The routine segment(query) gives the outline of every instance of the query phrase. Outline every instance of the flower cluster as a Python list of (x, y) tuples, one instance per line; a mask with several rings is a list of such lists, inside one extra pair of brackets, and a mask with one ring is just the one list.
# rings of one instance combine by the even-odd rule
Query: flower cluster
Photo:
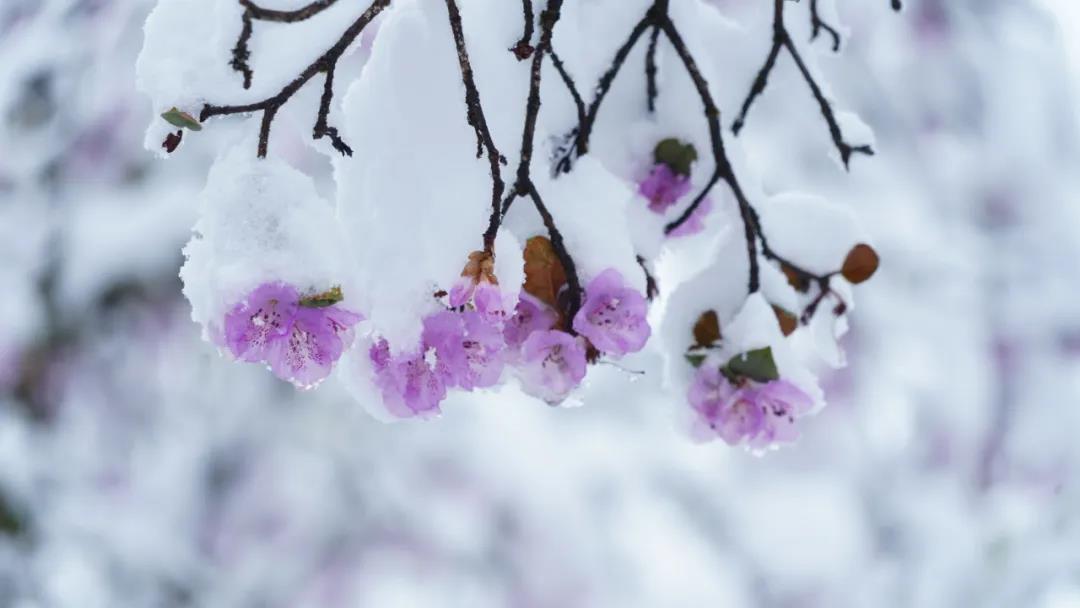
[(743, 377), (736, 377), (716, 365), (701, 365), (689, 390), (689, 401), (696, 414), (700, 427), (731, 445), (744, 444), (753, 449), (764, 449), (780, 443), (790, 443), (799, 437), (795, 425), (796, 419), (809, 413), (813, 404), (811, 397), (787, 380), (776, 379), (762, 383)]
[[(648, 209), (659, 215), (664, 215), (691, 191), (692, 185), (690, 177), (692, 165), (696, 160), (697, 154), (693, 146), (674, 139), (665, 139), (655, 147), (653, 164), (647, 176), (638, 183), (638, 193), (648, 200)], [(706, 196), (701, 202), (690, 217), (667, 235), (671, 237), (689, 236), (701, 232), (704, 228), (704, 220), (713, 208), (713, 201)]]
[(362, 316), (336, 305), (341, 299), (341, 290), (336, 288), (318, 295), (302, 297), (296, 287), (280, 282), (261, 284), (232, 308), (224, 320), (224, 344), (239, 361), (266, 363), (275, 375), (302, 388), (313, 387), (327, 377), (338, 359), (352, 341), (352, 327), (361, 320)]
[(439, 413), (439, 405), (452, 387), (468, 391), (493, 387), (500, 382), (507, 367), (512, 368), (525, 392), (556, 405), (561, 402), (584, 380), (590, 349), (616, 357), (642, 349), (651, 332), (645, 318), (646, 306), (644, 296), (625, 286), (621, 275), (611, 268), (599, 274), (587, 286), (584, 304), (572, 321), (573, 334), (564, 327), (557, 309), (523, 289), (511, 314), (505, 308), (506, 299), (491, 271), (490, 255), (478, 253), (472, 255), (461, 280), (449, 292), (449, 307), (425, 317), (418, 347), (394, 356), (386, 340), (377, 340), (368, 352), (375, 374), (375, 382), (390, 413), (401, 418), (430, 416)]

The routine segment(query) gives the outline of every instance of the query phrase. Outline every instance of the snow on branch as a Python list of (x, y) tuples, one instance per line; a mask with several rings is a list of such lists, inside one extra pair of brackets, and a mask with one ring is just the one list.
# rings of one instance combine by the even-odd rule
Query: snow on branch
[[(277, 111), (310, 80), (318, 74), (325, 74), (324, 88), (313, 132), (313, 139), (329, 138), (334, 148), (342, 154), (351, 156), (352, 150), (339, 135), (336, 128), (328, 125), (328, 116), (333, 97), (333, 76), (338, 62), (344, 53), (370, 22), (390, 4), (391, 0), (374, 0), (370, 6), (347, 28), (330, 48), (310, 64), (277, 94), (258, 102), (240, 105), (223, 105), (205, 104), (201, 110), (199, 120), (204, 122), (211, 117), (256, 112), (262, 112), (257, 154), (261, 158), (266, 157), (272, 124)], [(245, 75), (245, 88), (250, 87), (251, 72), (246, 63), (248, 57), (247, 42), (251, 35), (251, 20), (256, 19), (291, 23), (307, 19), (333, 4), (334, 0), (321, 0), (297, 11), (285, 12), (262, 9), (247, 0), (241, 0), (246, 9), (244, 16), (244, 25), (234, 53), (232, 66)]]

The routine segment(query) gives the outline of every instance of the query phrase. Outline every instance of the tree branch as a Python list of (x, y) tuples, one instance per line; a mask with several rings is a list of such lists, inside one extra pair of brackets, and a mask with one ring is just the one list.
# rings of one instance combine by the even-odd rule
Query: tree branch
[[(758, 73), (747, 98), (743, 105), (741, 112), (733, 124), (732, 130), (737, 136), (744, 126), (747, 115), (753, 104), (766, 88), (768, 76), (776, 65), (776, 60), (782, 47), (792, 58), (818, 104), (828, 127), (831, 138), (840, 155), (845, 168), (850, 168), (850, 157), (856, 153), (874, 155), (873, 149), (867, 145), (853, 146), (846, 141), (840, 128), (832, 106), (806, 64), (785, 27), (783, 17), (785, 0), (774, 0), (773, 44), (764, 65)], [(811, 6), (812, 20), (816, 15), (816, 0)]]
[(530, 44), (534, 31), (534, 13), (532, 4), (532, 0), (522, 0), (523, 4), (523, 15), (524, 27), (522, 36), (511, 50), (520, 62), (529, 58), (535, 50)]
[[(579, 117), (583, 106), (572, 82), (562, 65), (555, 57), (551, 44), (554, 28), (560, 18), (563, 0), (549, 0), (547, 7), (540, 15), (541, 33), (539, 42), (532, 57), (530, 73), (530, 86), (527, 102), (520, 157), (515, 184), (502, 205), (503, 217), (518, 197), (527, 197), (531, 199), (547, 230), (551, 244), (567, 276), (566, 309), (566, 319), (573, 319), (580, 309), (582, 300), (582, 288), (573, 258), (568, 252), (564, 240), (531, 177), (531, 165), (534, 152), (535, 134), (541, 101), (540, 97), (543, 61), (546, 55), (551, 55), (558, 71), (579, 105)], [(574, 329), (568, 326), (567, 331), (574, 335)]]
[(338, 0), (316, 0), (308, 5), (299, 9), (291, 11), (285, 11), (266, 9), (259, 6), (250, 0), (238, 0), (245, 9), (242, 18), (242, 28), (241, 33), (232, 52), (231, 67), (243, 75), (245, 89), (250, 88), (253, 76), (253, 72), (247, 62), (250, 57), (248, 45), (253, 32), (253, 20), (258, 20), (283, 23), (292, 23), (301, 21), (311, 18), (334, 4)]
[(838, 53), (841, 43), (841, 38), (837, 30), (820, 18), (818, 10), (818, 0), (810, 0), (810, 13), (812, 32), (811, 37), (811, 41), (816, 40), (822, 30), (826, 31), (832, 37), (832, 50)]
[(489, 225), (484, 235), (484, 247), (486, 252), (493, 253), (494, 243), (501, 220), (501, 201), (505, 187), (501, 174), (500, 164), (507, 162), (496, 147), (487, 124), (478, 90), (476, 84), (465, 40), (460, 12), (455, 0), (446, 0), (449, 19), (458, 57), (462, 80), (465, 90), (465, 101), (467, 109), (467, 121), (474, 129), (477, 139), (477, 157), (481, 157), (481, 146), (486, 152), (490, 166), (490, 170), (493, 183), (492, 194), (492, 210), (489, 221)]
[(649, 45), (646, 54), (645, 72), (646, 78), (647, 108), (650, 113), (654, 113), (656, 109), (656, 102), (659, 92), (657, 86), (657, 77), (656, 54), (660, 31), (659, 27), (653, 26), (650, 35)]
[(712, 97), (708, 84), (697, 65), (695, 60), (674, 24), (666, 14), (659, 18), (659, 26), (674, 48), (692, 81), (703, 104), (705, 116), (709, 126), (710, 140), (715, 167), (714, 172), (706, 186), (679, 218), (667, 226), (665, 230), (669, 234), (687, 221), (719, 180), (724, 179), (731, 189), (738, 203), (744, 227), (749, 267), (748, 292), (753, 294), (760, 289), (760, 273), (757, 252), (757, 235), (761, 233), (757, 215), (743, 191), (735, 175), (725, 151), (720, 123), (720, 113)]
[(611, 65), (601, 78), (595, 90), (595, 96), (586, 113), (585, 120), (578, 125), (575, 142), (557, 162), (556, 167), (557, 172), (567, 173), (571, 170), (574, 158), (588, 154), (589, 139), (601, 105), (616, 77), (636, 43), (650, 25), (654, 25), (654, 13), (656, 9), (655, 3), (643, 18), (634, 27), (629, 37), (618, 50)]
[[(258, 157), (266, 157), (272, 121), (276, 113), (305, 84), (318, 73), (327, 74), (327, 82), (316, 123), (315, 139), (328, 135), (336, 148), (344, 154), (348, 147), (337, 135), (337, 130), (325, 125), (324, 109), (328, 113), (332, 95), (332, 73), (339, 59), (368, 24), (390, 4), (391, 0), (373, 0), (372, 4), (344, 31), (339, 39), (322, 55), (316, 59), (293, 80), (287, 84), (277, 94), (258, 102), (240, 105), (223, 105), (205, 104), (200, 113), (200, 123), (216, 116), (257, 112), (263, 112), (258, 145)], [(244, 14), (275, 15), (289, 15), (285, 19), (296, 21), (308, 18), (332, 4), (336, 0), (321, 0), (297, 11), (287, 12), (256, 9), (263, 12)]]

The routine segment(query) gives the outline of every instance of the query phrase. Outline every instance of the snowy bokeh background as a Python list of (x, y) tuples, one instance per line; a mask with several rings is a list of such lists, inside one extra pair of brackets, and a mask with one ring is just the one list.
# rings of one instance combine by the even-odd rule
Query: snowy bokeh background
[[(854, 211), (885, 261), (877, 278), (860, 288), (845, 345), (849, 366), (824, 378), (829, 408), (807, 421), (799, 444), (760, 458), (718, 443), (694, 445), (673, 423), (671, 398), (652, 376), (637, 378), (611, 366), (594, 369), (580, 408), (556, 409), (505, 394), (454, 396), (437, 422), (384, 425), (366, 415), (335, 380), (312, 392), (297, 392), (256, 367), (230, 362), (201, 340), (177, 275), (211, 162), (244, 127), (239, 121), (214, 123), (166, 163), (143, 150), (151, 104), (135, 90), (135, 63), (152, 0), (2, 0), (0, 15), (0, 607), (287, 606), (775, 606), (779, 607), (976, 606), (1058, 608), (1080, 606), (1080, 209), (1080, 12), (1074, 0), (912, 0), (898, 17), (882, 1), (838, 0), (839, 13), (852, 36), (836, 57), (821, 40), (812, 48), (839, 101), (875, 129), (878, 155), (838, 170), (805, 87), (785, 62), (740, 140), (768, 190), (813, 192)], [(306, 145), (311, 125), (304, 116), (274, 132), (274, 149), (328, 195), (334, 187), (330, 163)], [(714, 0), (711, 4), (768, 43), (758, 0)], [(354, 75), (368, 47), (350, 58)]]

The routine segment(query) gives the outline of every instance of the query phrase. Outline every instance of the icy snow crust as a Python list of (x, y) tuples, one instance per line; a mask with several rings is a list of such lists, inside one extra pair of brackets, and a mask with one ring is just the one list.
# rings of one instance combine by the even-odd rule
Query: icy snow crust
[[(260, 283), (279, 280), (313, 292), (341, 284), (349, 307), (367, 317), (337, 371), (360, 402), (381, 419), (387, 417), (371, 384), (367, 350), (376, 338), (386, 338), (395, 354), (416, 346), (423, 318), (443, 306), (432, 294), (451, 288), (472, 251), (480, 249), (491, 208), (491, 181), (487, 160), (476, 156), (476, 135), (467, 123), (463, 87), (443, 2), (397, 0), (371, 25), (375, 42), (347, 61), (364, 63), (357, 79), (337, 81), (331, 119), (355, 153), (344, 158), (322, 142), (313, 145), (332, 159), (336, 189), (334, 205), (319, 196), (311, 179), (273, 154), (278, 123), (270, 137), (270, 159), (256, 160), (254, 134), (262, 114), (247, 117), (246, 135), (218, 159), (199, 201), (201, 214), (185, 252), (184, 291), (207, 338), (218, 342), (222, 317), (236, 301)], [(645, 112), (644, 40), (634, 49), (605, 101), (592, 138), (591, 154), (578, 160), (572, 173), (552, 178), (552, 150), (577, 122), (574, 107), (550, 61), (546, 62), (532, 173), (577, 265), (583, 284), (607, 267), (618, 270), (630, 286), (644, 293), (645, 279), (637, 255), (658, 267), (662, 297), (652, 305), (653, 338), (650, 344), (662, 357), (639, 357), (663, 376), (675, 402), (683, 402), (693, 370), (684, 359), (695, 321), (705, 310), (716, 310), (724, 330), (724, 356), (770, 345), (782, 375), (823, 404), (814, 371), (820, 364), (843, 365), (843, 355), (836, 342), (847, 326), (827, 311), (787, 339), (780, 332), (770, 305), (798, 311), (800, 299), (777, 268), (762, 258), (762, 292), (748, 299), (746, 246), (735, 200), (722, 182), (711, 193), (714, 206), (702, 233), (678, 240), (664, 239), (665, 217), (649, 212), (636, 184), (649, 169), (655, 142), (671, 136), (695, 144), (700, 156), (692, 171), (693, 194), (701, 190), (713, 168), (700, 100), (672, 48), (662, 40), (657, 57), (660, 93), (655, 116)], [(238, 4), (206, 0), (161, 0), (146, 23), (146, 43), (138, 63), (138, 83), (159, 113), (174, 105), (196, 116), (203, 103), (249, 103), (274, 94), (327, 46), (368, 3), (342, 3), (296, 26), (256, 21), (251, 45), (254, 85), (247, 92), (227, 63), (241, 23)], [(521, 34), (521, 4), (502, 0), (461, 0), (465, 35), (488, 123), (497, 146), (508, 162), (503, 174), (510, 186), (519, 153), (529, 67), (507, 51)], [(729, 156), (775, 250), (815, 272), (835, 271), (852, 245), (866, 240), (849, 214), (812, 195), (770, 192), (747, 162), (740, 141), (724, 131)], [(767, 40), (749, 35), (704, 1), (673, 1), (670, 13), (710, 84), (727, 128), (767, 50)], [(567, 2), (553, 42), (588, 104), (594, 84), (649, 3), (645, 0)], [(503, 292), (514, 295), (523, 281), (522, 250), (527, 239), (546, 232), (528, 199), (516, 201), (496, 240), (496, 272)], [(313, 124), (318, 96), (306, 90), (284, 107), (277, 120)], [(864, 125), (845, 113), (841, 120), (858, 144), (873, 137)], [(147, 131), (146, 147), (158, 151), (168, 125), (157, 119)], [(838, 279), (833, 284), (851, 307), (850, 289)], [(298, 8), (300, 2), (277, 2), (270, 9)], [(321, 75), (304, 88), (321, 90)], [(822, 14), (833, 14), (833, 2), (824, 2)], [(751, 17), (768, 20), (765, 8)], [(805, 54), (815, 72), (814, 51)], [(680, 213), (689, 196), (670, 213)]]

